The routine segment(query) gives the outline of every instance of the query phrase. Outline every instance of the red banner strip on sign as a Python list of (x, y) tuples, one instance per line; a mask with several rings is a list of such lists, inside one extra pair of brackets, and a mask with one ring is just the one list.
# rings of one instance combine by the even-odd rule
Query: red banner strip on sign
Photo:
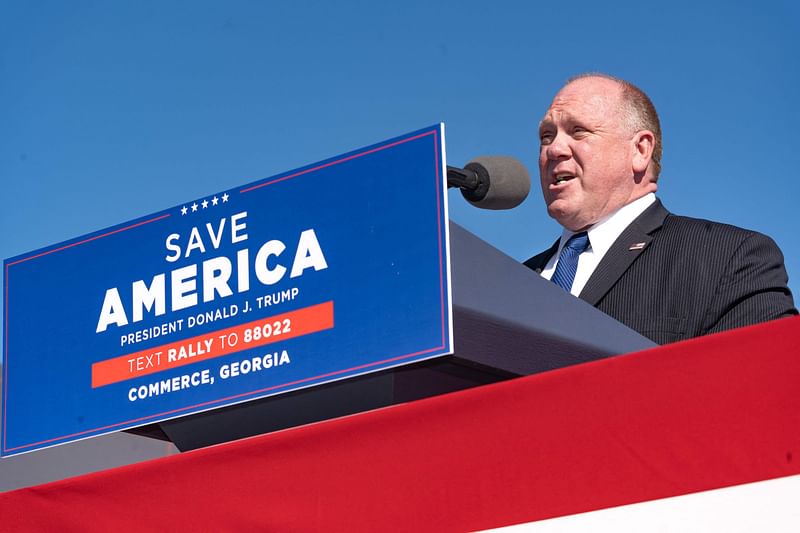
[(183, 340), (98, 362), (92, 365), (92, 387), (94, 388), (131, 379), (201, 361), (215, 358), (252, 348), (329, 329), (334, 326), (333, 309), (333, 300), (323, 303), (220, 330)]

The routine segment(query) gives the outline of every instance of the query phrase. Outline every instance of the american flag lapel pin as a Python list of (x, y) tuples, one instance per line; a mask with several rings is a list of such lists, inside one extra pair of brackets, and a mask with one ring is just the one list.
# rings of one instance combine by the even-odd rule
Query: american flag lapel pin
[(646, 247), (646, 242), (637, 242), (639, 243), (634, 243), (630, 245), (629, 249), (630, 251), (641, 250)]

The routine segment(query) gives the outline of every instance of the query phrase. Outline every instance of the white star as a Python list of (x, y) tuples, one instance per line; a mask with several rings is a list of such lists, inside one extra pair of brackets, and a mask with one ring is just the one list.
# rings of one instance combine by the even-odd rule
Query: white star
[(207, 199), (206, 201), (205, 198), (202, 202), (202, 206), (204, 210), (205, 209), (207, 208), (209, 203)]
[(229, 195), (226, 193), (225, 192), (222, 196), (222, 200), (224, 204), (225, 203), (228, 201)]
[(217, 205), (219, 200), (217, 196), (214, 196), (212, 199), (212, 205), (216, 206)]
[(198, 205), (196, 202), (192, 204), (191, 208), (192, 212), (196, 212), (198, 209)]
[(185, 206), (184, 205), (181, 209), (181, 213), (182, 215), (186, 215), (188, 211), (187, 207)]

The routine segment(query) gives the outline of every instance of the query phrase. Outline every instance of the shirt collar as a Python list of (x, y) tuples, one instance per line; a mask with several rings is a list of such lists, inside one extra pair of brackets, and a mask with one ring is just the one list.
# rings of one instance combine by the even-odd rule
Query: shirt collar
[[(656, 201), (655, 193), (649, 193), (644, 196), (628, 204), (591, 226), (587, 231), (592, 253), (602, 257), (628, 225)], [(559, 246), (559, 251), (570, 237), (576, 233), (564, 228)]]

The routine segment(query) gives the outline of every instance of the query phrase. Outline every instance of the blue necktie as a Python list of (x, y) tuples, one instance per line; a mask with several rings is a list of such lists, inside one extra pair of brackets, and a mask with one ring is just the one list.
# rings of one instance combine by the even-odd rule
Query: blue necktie
[(570, 237), (562, 249), (559, 258), (556, 268), (550, 280), (570, 293), (570, 291), (577, 271), (579, 256), (588, 248), (589, 242), (588, 236), (586, 232), (581, 232)]

